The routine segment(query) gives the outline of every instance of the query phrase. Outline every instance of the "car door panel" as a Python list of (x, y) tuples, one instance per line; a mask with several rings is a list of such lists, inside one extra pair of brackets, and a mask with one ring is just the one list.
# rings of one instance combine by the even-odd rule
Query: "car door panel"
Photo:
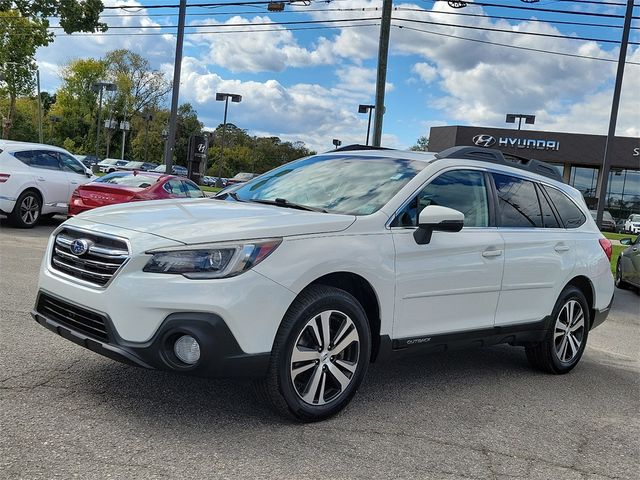
[(45, 213), (49, 211), (55, 211), (66, 212), (71, 192), (69, 186), (69, 181), (66, 173), (62, 169), (58, 158), (55, 151), (38, 150), (33, 152), (30, 164), (37, 185), (43, 196), (43, 210)]

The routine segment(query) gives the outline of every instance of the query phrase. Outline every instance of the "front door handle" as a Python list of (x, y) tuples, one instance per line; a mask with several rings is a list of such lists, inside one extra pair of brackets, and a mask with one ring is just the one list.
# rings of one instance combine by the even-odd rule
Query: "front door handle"
[(554, 248), (556, 252), (562, 252), (569, 251), (570, 249), (570, 247), (564, 244), (559, 244), (554, 247)]
[(43, 177), (37, 177), (37, 181), (45, 181), (47, 180)]
[(488, 258), (501, 256), (503, 252), (503, 250), (499, 249), (486, 249), (482, 254), (483, 257)]

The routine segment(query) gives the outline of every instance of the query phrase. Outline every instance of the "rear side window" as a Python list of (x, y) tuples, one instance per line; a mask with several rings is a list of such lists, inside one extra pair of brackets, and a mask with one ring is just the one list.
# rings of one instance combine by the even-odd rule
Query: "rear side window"
[(544, 228), (561, 228), (561, 226), (553, 211), (553, 210), (546, 197), (543, 193), (539, 184), (537, 187), (537, 191), (542, 213)]
[(498, 214), (498, 227), (526, 227), (530, 228), (539, 227), (543, 227), (542, 215), (534, 183), (520, 178), (494, 173), (493, 176), (497, 191), (499, 216)]
[(565, 194), (554, 188), (546, 186), (543, 186), (544, 190), (547, 194), (554, 205), (559, 214), (561, 219), (564, 224), (565, 228), (576, 228), (585, 223), (586, 218), (582, 211)]
[(61, 170), (61, 165), (57, 153), (52, 151), (39, 150), (33, 152), (32, 157), (30, 162), (30, 166), (35, 168), (51, 170)]
[(27, 165), (31, 165), (31, 160), (33, 156), (34, 152), (32, 151), (20, 151), (16, 152), (13, 152), (13, 156), (24, 164)]

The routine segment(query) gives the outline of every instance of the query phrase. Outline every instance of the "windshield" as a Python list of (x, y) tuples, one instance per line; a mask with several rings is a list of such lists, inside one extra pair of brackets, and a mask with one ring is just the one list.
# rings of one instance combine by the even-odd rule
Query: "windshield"
[(632, 222), (640, 222), (640, 215), (634, 215), (636, 214), (632, 215), (631, 215), (629, 219)]
[(143, 174), (133, 175), (126, 173), (119, 173), (115, 172), (104, 176), (96, 180), (95, 183), (101, 183), (114, 184), (129, 187), (146, 188), (157, 182), (160, 177), (156, 176), (146, 175)]
[(426, 165), (422, 162), (410, 160), (367, 156), (354, 156), (320, 155), (301, 159), (282, 166), (269, 172), (237, 189), (234, 198), (241, 201), (277, 200), (281, 203), (296, 204), (342, 214), (367, 215), (376, 212), (384, 205)]

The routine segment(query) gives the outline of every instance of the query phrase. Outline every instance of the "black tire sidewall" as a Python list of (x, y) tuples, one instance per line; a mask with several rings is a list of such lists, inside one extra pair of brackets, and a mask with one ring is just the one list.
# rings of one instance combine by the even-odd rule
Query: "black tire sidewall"
[[(32, 191), (25, 191), (19, 196), (17, 200), (13, 211), (10, 217), (13, 223), (17, 226), (21, 228), (31, 228), (35, 226), (39, 221), (41, 217), (42, 203), (40, 196), (36, 193)], [(30, 196), (32, 197), (37, 201), (38, 205), (38, 215), (36, 219), (32, 224), (28, 224), (24, 222), (21, 216), (21, 206), (25, 199)]]
[[(591, 321), (591, 316), (587, 301), (583, 293), (578, 289), (574, 287), (569, 287), (563, 291), (555, 305), (546, 343), (549, 350), (551, 360), (555, 370), (559, 373), (565, 373), (571, 370), (577, 365), (581, 358), (586, 347)], [(556, 321), (561, 310), (569, 300), (576, 300), (582, 307), (585, 319), (584, 333), (581, 345), (578, 352), (570, 362), (562, 362), (558, 357), (555, 350), (554, 334)]]
[[(365, 313), (355, 298), (343, 291), (331, 288), (335, 291), (314, 301), (298, 312), (295, 319), (290, 328), (278, 359), (277, 372), (280, 393), (294, 416), (305, 421), (315, 421), (324, 419), (342, 410), (349, 402), (356, 392), (366, 373), (369, 363), (371, 348), (371, 336)], [(347, 389), (335, 400), (326, 405), (318, 406), (309, 405), (300, 398), (293, 387), (290, 372), (290, 360), (295, 342), (302, 330), (310, 319), (326, 310), (334, 310), (339, 311), (350, 317), (357, 329), (360, 340), (360, 347), (358, 367)]]

